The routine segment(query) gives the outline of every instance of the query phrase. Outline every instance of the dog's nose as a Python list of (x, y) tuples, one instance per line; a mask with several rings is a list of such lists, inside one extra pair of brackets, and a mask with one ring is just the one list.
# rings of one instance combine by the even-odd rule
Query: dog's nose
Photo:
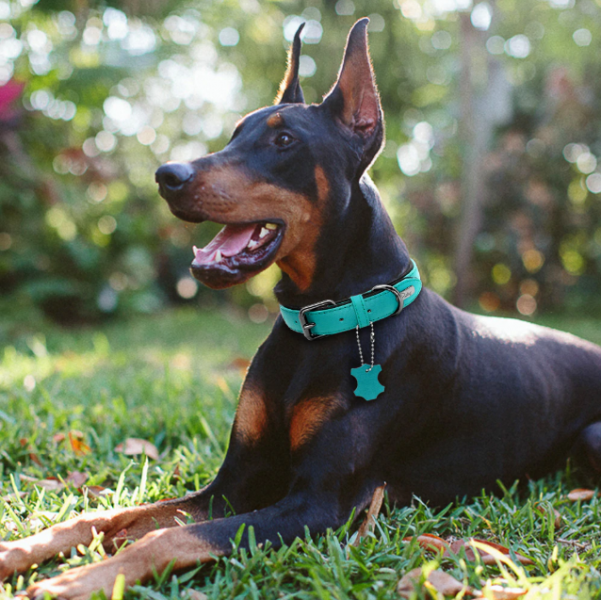
[(155, 181), (159, 184), (160, 192), (173, 192), (181, 190), (184, 185), (194, 176), (194, 169), (190, 164), (173, 162), (161, 166), (155, 173)]

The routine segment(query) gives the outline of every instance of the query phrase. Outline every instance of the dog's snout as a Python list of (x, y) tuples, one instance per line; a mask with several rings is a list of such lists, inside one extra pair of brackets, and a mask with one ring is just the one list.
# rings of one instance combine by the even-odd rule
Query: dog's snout
[(160, 191), (162, 195), (171, 192), (175, 192), (181, 190), (186, 183), (191, 180), (194, 174), (194, 169), (190, 164), (184, 163), (168, 163), (160, 167), (156, 172), (155, 177), (156, 181), (159, 185)]

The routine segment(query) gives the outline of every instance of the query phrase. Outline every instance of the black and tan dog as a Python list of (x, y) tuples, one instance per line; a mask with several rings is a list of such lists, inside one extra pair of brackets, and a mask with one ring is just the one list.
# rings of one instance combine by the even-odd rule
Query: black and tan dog
[[(309, 528), (314, 534), (345, 523), (354, 509), (361, 510), (384, 481), (394, 502), (408, 503), (414, 494), (438, 505), (522, 478), (540, 476), (560, 465), (575, 445), (587, 452), (595, 468), (601, 467), (601, 349), (576, 337), (516, 321), (472, 316), (456, 309), (428, 290), (407, 289), (403, 296), (390, 288), (413, 272), (407, 249), (394, 229), (366, 172), (383, 143), (383, 118), (367, 49), (366, 18), (352, 28), (338, 82), (320, 105), (305, 105), (298, 80), (300, 41), (297, 33), (277, 105), (248, 114), (238, 125), (226, 149), (188, 164), (166, 164), (156, 172), (160, 189), (175, 215), (190, 222), (215, 221), (226, 226), (206, 248), (194, 251), (193, 275), (211, 287), (223, 288), (246, 280), (276, 261), (284, 273), (275, 291), (282, 306), (298, 309), (320, 303), (299, 316), (305, 335), (292, 330), (280, 318), (253, 360), (242, 389), (227, 456), (216, 480), (201, 492), (178, 500), (111, 512), (86, 514), (23, 540), (0, 545), (0, 574), (5, 577), (93, 539), (92, 529), (103, 533), (106, 545), (123, 536), (139, 541), (102, 563), (75, 569), (30, 587), (31, 597), (46, 592), (70, 599), (84, 600), (96, 589), (110, 594), (119, 573), (129, 586), (174, 563), (180, 569), (231, 552), (231, 542), (242, 524), (253, 527), (256, 541), (289, 542)], [(359, 363), (354, 322), (348, 331), (308, 342), (318, 311), (331, 309), (348, 316), (349, 308), (372, 337), (385, 391), (372, 401), (356, 396), (350, 370)], [(369, 308), (387, 297), (393, 309), (370, 325)], [(196, 524), (177, 526), (182, 512), (191, 515)], [(238, 514), (223, 519), (227, 501)], [(392, 316), (406, 301), (412, 290), (414, 303)]]

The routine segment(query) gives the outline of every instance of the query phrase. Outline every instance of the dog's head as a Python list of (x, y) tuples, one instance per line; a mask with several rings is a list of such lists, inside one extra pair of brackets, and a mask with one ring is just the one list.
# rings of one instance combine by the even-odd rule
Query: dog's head
[(173, 214), (187, 222), (211, 221), (226, 225), (205, 248), (196, 249), (190, 272), (200, 281), (213, 288), (225, 288), (244, 281), (276, 262), (302, 292), (311, 286), (315, 264), (315, 244), (330, 220), (339, 218), (348, 208), (351, 189), (375, 158), (382, 145), (384, 128), (381, 108), (371, 66), (367, 43), (367, 18), (355, 23), (349, 34), (343, 61), (336, 84), (320, 105), (306, 105), (298, 79), (301, 25), (290, 48), (288, 68), (274, 105), (250, 113), (238, 123), (230, 141), (223, 150), (188, 163), (167, 163), (157, 170), (156, 177), (161, 195), (166, 199)]

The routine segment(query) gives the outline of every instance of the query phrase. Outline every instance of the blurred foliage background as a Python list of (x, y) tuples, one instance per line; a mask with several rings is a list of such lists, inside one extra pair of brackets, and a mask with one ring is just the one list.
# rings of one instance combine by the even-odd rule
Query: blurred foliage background
[(218, 231), (207, 223), (197, 228), (175, 220), (157, 194), (153, 171), (166, 160), (188, 160), (223, 147), (240, 115), (272, 102), (284, 71), (286, 50), (299, 23), (306, 20), (301, 72), (307, 102), (319, 102), (335, 80), (348, 30), (357, 18), (370, 15), (370, 46), (387, 122), (387, 145), (371, 172), (398, 227), (431, 288), (456, 302), (488, 312), (517, 311), (525, 316), (558, 308), (601, 310), (601, 172), (597, 165), (601, 150), (601, 0), (290, 0), (286, 1), (230, 0), (0, 0), (0, 308), (5, 316), (45, 314), (62, 323), (82, 323), (134, 312), (152, 312), (172, 303), (228, 301), (244, 308), (257, 323), (277, 309), (270, 290), (279, 276), (275, 267), (241, 287), (219, 293), (199, 288), (188, 273), (192, 244), (203, 245)]

